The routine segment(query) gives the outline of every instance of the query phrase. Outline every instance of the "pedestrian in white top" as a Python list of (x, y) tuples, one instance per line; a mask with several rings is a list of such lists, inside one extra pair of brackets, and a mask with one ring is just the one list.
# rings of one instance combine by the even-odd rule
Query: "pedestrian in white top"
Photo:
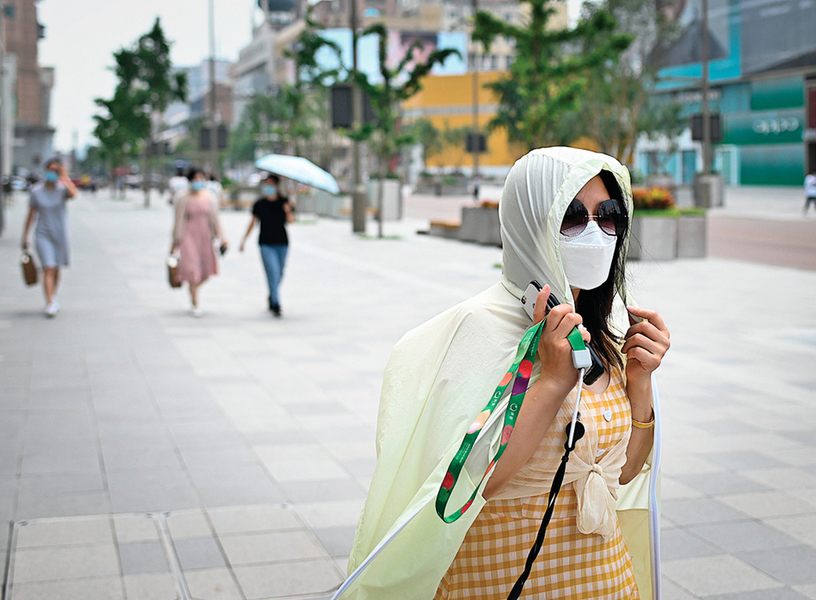
[(804, 188), (805, 186), (805, 204), (803, 212), (806, 215), (811, 202), (816, 210), (816, 172), (812, 171), (805, 177)]
[(182, 168), (178, 168), (175, 175), (169, 179), (168, 184), (170, 195), (168, 202), (170, 204), (174, 204), (177, 200), (179, 198), (184, 195), (189, 191), (190, 187), (189, 181)]
[(218, 201), (220, 207), (224, 200), (223, 186), (213, 173), (208, 173), (206, 187), (216, 198)]

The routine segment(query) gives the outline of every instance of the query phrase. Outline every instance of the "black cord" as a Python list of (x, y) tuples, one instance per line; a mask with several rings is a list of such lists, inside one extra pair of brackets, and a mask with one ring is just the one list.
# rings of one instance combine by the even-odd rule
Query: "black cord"
[(580, 420), (575, 423), (575, 430), (572, 447), (569, 446), (570, 431), (572, 423), (568, 424), (566, 429), (567, 439), (564, 445), (565, 452), (561, 459), (561, 463), (554, 477), (549, 494), (548, 505), (535, 541), (528, 555), (524, 570), (517, 580), (508, 596), (508, 600), (518, 600), (525, 584), (532, 570), (533, 565), (542, 547), (547, 527), (551, 519), (557, 498), (562, 485), (569, 456), (574, 449), (576, 444), (583, 436), (586, 431)]

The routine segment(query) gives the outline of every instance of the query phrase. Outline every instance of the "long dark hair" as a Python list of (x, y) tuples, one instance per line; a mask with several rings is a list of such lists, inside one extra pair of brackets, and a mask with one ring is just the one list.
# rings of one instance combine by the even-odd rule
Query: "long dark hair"
[[(576, 310), (582, 317), (584, 325), (591, 335), (593, 348), (607, 366), (624, 367), (619, 350), (621, 339), (609, 328), (609, 318), (617, 288), (624, 289), (625, 283), (625, 257), (622, 250), (624, 241), (628, 232), (628, 218), (625, 231), (617, 237), (612, 264), (608, 278), (601, 286), (591, 290), (580, 290), (576, 304)], [(599, 174), (611, 197), (618, 199), (625, 205), (622, 191), (615, 177), (610, 171), (602, 170)]]

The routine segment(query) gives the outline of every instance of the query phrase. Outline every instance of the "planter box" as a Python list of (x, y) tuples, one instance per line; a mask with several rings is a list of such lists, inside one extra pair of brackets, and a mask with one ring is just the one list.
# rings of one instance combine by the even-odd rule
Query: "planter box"
[(463, 241), (467, 241), (490, 245), (501, 245), (500, 225), (498, 212), (498, 208), (474, 207), (462, 207), (462, 221), (459, 233), (459, 239)]
[(722, 175), (718, 174), (699, 174), (695, 177), (694, 184), (694, 191), (695, 205), (703, 208), (720, 207), (724, 205), (724, 179)]
[(707, 256), (707, 215), (677, 215), (676, 213), (663, 216), (650, 215), (633, 217), (628, 258), (635, 260), (671, 260), (677, 258), (703, 258)]
[(296, 199), (296, 208), (298, 213), (303, 214), (316, 214), (317, 196), (318, 191), (304, 194), (299, 194)]
[[(401, 181), (394, 179), (384, 179), (384, 184), (383, 207), (383, 221), (397, 221), (402, 219)], [(374, 179), (370, 179), (367, 183), (366, 187), (369, 207), (376, 211), (378, 207), (378, 198), (379, 180)]]
[(348, 195), (335, 196), (319, 189), (315, 194), (314, 209), (315, 214), (319, 216), (335, 218), (349, 218), (351, 211), (351, 197)]
[(678, 226), (678, 218), (674, 216), (634, 216), (632, 223), (632, 230), (630, 238), (630, 244), (628, 258), (635, 260), (670, 260), (676, 258), (677, 254)]
[(677, 258), (703, 258), (707, 256), (707, 215), (681, 215), (678, 219)]

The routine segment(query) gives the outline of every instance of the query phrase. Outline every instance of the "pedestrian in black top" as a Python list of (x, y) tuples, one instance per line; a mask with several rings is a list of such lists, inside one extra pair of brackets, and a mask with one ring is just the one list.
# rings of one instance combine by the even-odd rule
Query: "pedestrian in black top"
[(269, 310), (277, 317), (281, 316), (280, 298), (278, 290), (283, 273), (288, 249), (288, 238), (286, 230), (286, 225), (293, 222), (294, 218), (291, 206), (287, 198), (279, 194), (279, 176), (270, 173), (262, 182), (262, 197), (255, 202), (252, 209), (252, 217), (247, 230), (240, 246), (240, 252), (244, 250), (245, 243), (255, 226), (256, 222), (260, 222), (259, 244), (269, 289)]

